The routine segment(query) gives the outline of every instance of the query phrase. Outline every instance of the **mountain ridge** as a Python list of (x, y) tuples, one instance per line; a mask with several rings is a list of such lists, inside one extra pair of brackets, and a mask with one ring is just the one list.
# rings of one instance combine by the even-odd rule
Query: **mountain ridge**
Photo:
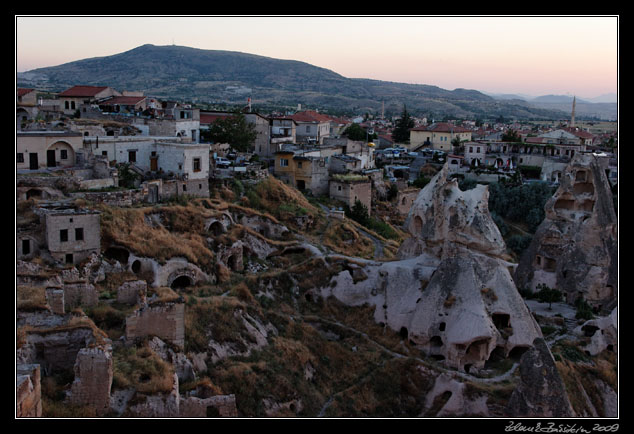
[(295, 107), (299, 105), (323, 109), (377, 112), (384, 109), (386, 113), (400, 114), (404, 104), (412, 113), (432, 113), (436, 116), (448, 116), (468, 118), (513, 117), (521, 119), (566, 119), (570, 114), (559, 109), (541, 108), (522, 100), (501, 101), (476, 90), (459, 88), (450, 91), (433, 85), (403, 83), (362, 78), (347, 78), (333, 71), (301, 61), (277, 59), (254, 54), (222, 50), (210, 50), (172, 45), (161, 46), (145, 44), (119, 54), (84, 59), (55, 66), (35, 69), (18, 74), (18, 85), (33, 86), (59, 91), (77, 84), (110, 86), (119, 90), (137, 90), (156, 97), (211, 104), (222, 102), (230, 104), (244, 103), (249, 95), (255, 104)]

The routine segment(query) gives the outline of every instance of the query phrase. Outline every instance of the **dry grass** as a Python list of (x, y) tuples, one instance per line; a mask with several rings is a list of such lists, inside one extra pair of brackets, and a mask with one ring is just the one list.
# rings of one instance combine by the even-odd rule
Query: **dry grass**
[(161, 304), (174, 302), (178, 300), (181, 296), (169, 287), (158, 287), (156, 288), (152, 288), (148, 289), (148, 293), (147, 294), (148, 298), (156, 294), (157, 299), (152, 302), (152, 304)]
[(195, 211), (204, 212), (204, 208), (191, 206), (187, 207), (177, 206), (175, 210), (167, 207), (161, 210), (171, 216), (182, 210), (185, 216), (182, 220), (174, 217), (171, 222), (172, 226), (184, 230), (187, 225), (192, 231), (199, 230), (204, 232), (172, 232), (163, 226), (153, 227), (146, 223), (144, 214), (157, 212), (156, 208), (117, 208), (105, 206), (101, 206), (102, 215), (101, 219), (102, 239), (104, 245), (114, 244), (123, 246), (141, 256), (151, 257), (163, 262), (174, 257), (182, 257), (206, 270), (213, 270), (214, 260), (214, 253), (208, 248), (205, 238), (204, 227), (201, 227), (202, 215), (197, 215)]
[(24, 286), (17, 286), (16, 288), (17, 310), (24, 311), (47, 310), (46, 289), (42, 286), (38, 287)]
[(342, 221), (333, 220), (323, 236), (323, 245), (340, 254), (357, 257), (368, 258), (372, 258), (374, 254), (374, 243), (369, 239), (358, 232), (354, 226)]
[(139, 392), (148, 394), (161, 393), (168, 393), (172, 390), (174, 369), (172, 365), (164, 361), (148, 347), (146, 343), (139, 347), (124, 347), (115, 351), (113, 357), (114, 361), (113, 374), (113, 387), (123, 389), (132, 387)]

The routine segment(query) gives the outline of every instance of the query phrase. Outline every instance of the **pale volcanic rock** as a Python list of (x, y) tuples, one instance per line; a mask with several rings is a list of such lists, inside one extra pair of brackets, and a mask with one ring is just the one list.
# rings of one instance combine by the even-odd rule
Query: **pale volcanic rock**
[(425, 252), (441, 257), (448, 243), (488, 254), (492, 256), (503, 257), (506, 249), (501, 233), (490, 216), (488, 208), (488, 186), (479, 185), (469, 191), (460, 191), (457, 179), (448, 180), (448, 164), (421, 190), (411, 207), (404, 225), (405, 229), (413, 236), (405, 240), (399, 249), (398, 256), (404, 258), (415, 256)]
[(538, 228), (531, 243), (523, 255), (515, 273), (515, 279), (519, 287), (535, 291), (540, 283), (563, 291), (569, 304), (581, 296), (592, 305), (605, 308), (609, 312), (615, 304), (618, 287), (618, 251), (617, 220), (609, 184), (602, 167), (601, 158), (592, 154), (576, 154), (562, 176), (559, 188), (545, 206), (545, 218)]
[(405, 225), (413, 236), (404, 242), (399, 251), (400, 261), (367, 264), (363, 269), (366, 279), (355, 281), (352, 273), (346, 270), (333, 277), (329, 285), (321, 290), (321, 295), (325, 297), (332, 295), (346, 304), (358, 306), (366, 303), (376, 306), (374, 316), (376, 321), (385, 324), (405, 337), (436, 359), (444, 360), (447, 366), (462, 370), (482, 369), (494, 351), (501, 357), (507, 357), (515, 348), (528, 349), (535, 339), (542, 336), (540, 329), (517, 290), (512, 278), (513, 264), (504, 260), (505, 245), (502, 236), (488, 213), (488, 189), (483, 185), (466, 192), (460, 191), (455, 180), (447, 181), (446, 165), (421, 192), (413, 204)]

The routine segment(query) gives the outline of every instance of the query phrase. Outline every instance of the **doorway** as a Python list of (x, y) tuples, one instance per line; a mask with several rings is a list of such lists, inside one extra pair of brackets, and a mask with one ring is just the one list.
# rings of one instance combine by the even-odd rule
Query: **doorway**
[(29, 153), (29, 169), (32, 170), (37, 170), (39, 166), (38, 159), (38, 154), (36, 153)]
[(54, 167), (56, 166), (55, 155), (55, 150), (47, 150), (47, 167)]

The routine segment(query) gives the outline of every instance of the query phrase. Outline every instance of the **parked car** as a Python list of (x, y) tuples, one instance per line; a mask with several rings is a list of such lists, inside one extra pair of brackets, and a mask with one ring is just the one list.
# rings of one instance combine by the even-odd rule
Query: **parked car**
[(231, 165), (231, 161), (228, 160), (228, 159), (221, 157), (216, 157), (215, 159), (215, 163), (217, 167), (228, 167)]

